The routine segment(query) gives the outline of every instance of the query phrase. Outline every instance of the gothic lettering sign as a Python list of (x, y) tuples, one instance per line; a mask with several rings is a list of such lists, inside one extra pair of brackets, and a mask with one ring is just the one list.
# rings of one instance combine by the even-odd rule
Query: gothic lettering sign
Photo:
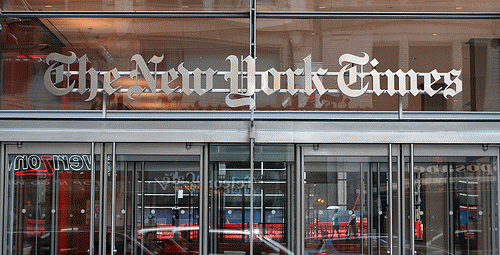
[[(340, 56), (338, 63), (342, 67), (339, 72), (330, 72), (326, 69), (320, 68), (314, 72), (312, 68), (311, 55), (303, 59), (303, 68), (289, 69), (283, 72), (278, 71), (273, 68), (260, 72), (256, 72), (256, 59), (250, 56), (240, 59), (232, 54), (225, 59), (229, 62), (229, 71), (220, 72), (209, 68), (203, 71), (198, 68), (191, 71), (186, 69), (183, 63), (179, 64), (176, 71), (174, 68), (162, 71), (157, 70), (158, 64), (163, 61), (164, 56), (154, 56), (147, 61), (139, 54), (132, 56), (131, 60), (135, 65), (135, 69), (128, 71), (126, 77), (115, 68), (108, 71), (98, 71), (93, 68), (87, 69), (88, 58), (86, 54), (79, 58), (71, 51), (69, 56), (56, 53), (49, 54), (45, 61), (49, 66), (44, 75), (44, 85), (50, 93), (61, 96), (76, 90), (79, 94), (90, 93), (86, 101), (93, 100), (101, 89), (109, 95), (116, 93), (120, 88), (112, 85), (119, 80), (128, 78), (137, 81), (138, 76), (142, 76), (146, 82), (148, 88), (136, 84), (126, 90), (128, 97), (133, 100), (135, 95), (140, 95), (148, 90), (154, 97), (158, 93), (183, 93), (187, 95), (195, 93), (200, 96), (213, 90), (214, 74), (223, 75), (225, 81), (229, 83), (229, 92), (225, 98), (226, 104), (230, 107), (250, 106), (250, 110), (255, 107), (256, 80), (260, 78), (260, 90), (268, 95), (281, 91), (294, 95), (298, 93), (303, 93), (310, 95), (316, 92), (320, 95), (330, 92), (338, 91), (350, 97), (358, 97), (366, 93), (371, 87), (371, 92), (378, 96), (386, 92), (389, 96), (397, 95), (411, 95), (426, 94), (430, 96), (441, 94), (446, 98), (453, 97), (462, 91), (461, 70), (452, 70), (443, 74), (435, 70), (426, 73), (416, 72), (411, 69), (405, 72), (401, 70), (395, 71), (387, 70), (382, 72), (375, 69), (379, 62), (374, 58), (370, 60), (369, 55), (363, 52), (361, 56), (346, 54)], [(336, 76), (338, 90), (326, 89), (320, 78), (325, 75)], [(74, 80), (71, 84), (69, 78), (73, 75), (78, 76), (78, 85)], [(78, 70), (70, 70), (70, 65), (78, 62)], [(173, 87), (173, 81), (177, 79), (181, 81), (180, 86)], [(64, 87), (60, 85), (64, 80), (65, 76), (68, 80), (68, 86)], [(418, 86), (417, 77), (423, 78), (423, 86)], [(436, 83), (445, 84), (437, 89), (432, 87)], [(103, 87), (98, 89), (98, 82), (102, 79)], [(286, 80), (286, 86), (282, 88), (282, 78)], [(300, 79), (304, 81), (299, 86), (295, 83)], [(154, 65), (154, 70), (150, 70), (149, 64)], [(368, 72), (363, 71), (364, 67), (372, 70)], [(90, 85), (87, 81), (90, 76)]]

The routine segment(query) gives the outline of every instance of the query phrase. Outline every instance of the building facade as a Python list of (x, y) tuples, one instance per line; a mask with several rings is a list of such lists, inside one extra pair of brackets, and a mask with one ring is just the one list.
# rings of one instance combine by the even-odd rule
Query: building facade
[(499, 214), (500, 74), (500, 2), (492, 0), (470, 1), (365, 0), (359, 1), (297, 0), (92, 0), (88, 1), (4, 0), (1, 12), (0, 131), (1, 152), (0, 191), (0, 254), (389, 254), (500, 254)]

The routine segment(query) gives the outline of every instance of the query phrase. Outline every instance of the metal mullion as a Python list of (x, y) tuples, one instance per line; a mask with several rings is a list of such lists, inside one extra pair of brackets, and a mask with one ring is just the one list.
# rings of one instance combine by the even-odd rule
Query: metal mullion
[(495, 231), (497, 234), (497, 242), (495, 247), (497, 247), (497, 254), (500, 254), (500, 230), (499, 232), (500, 226), (500, 169), (499, 170), (500, 166), (500, 147), (498, 147), (497, 150), (496, 163), (497, 161), (497, 185), (496, 191), (497, 195), (497, 201), (496, 205), (497, 209), (497, 227), (496, 225), (497, 231)]
[(95, 159), (95, 144), (93, 141), (91, 144), (91, 179), (90, 192), (91, 190), (90, 199), (90, 232), (89, 243), (90, 241), (89, 248), (89, 254), (93, 255), (95, 247), (94, 248), (95, 242), (94, 241), (95, 235), (94, 237), (95, 227), (95, 190), (96, 186)]
[(403, 146), (404, 145), (400, 144), (398, 149), (398, 166), (397, 177), (398, 205), (398, 224), (399, 246), (399, 254), (404, 254), (405, 247), (404, 238), (404, 222), (405, 222), (404, 218), (405, 214), (404, 207), (404, 187), (402, 182), (404, 177), (403, 173), (404, 169), (403, 167), (404, 163)]
[(367, 178), (367, 194), (366, 198), (368, 211), (367, 209), (367, 233), (368, 242), (367, 253), (371, 255), (373, 254), (372, 249), (373, 251), (373, 239), (370, 237), (373, 236), (372, 229), (373, 231), (373, 217), (372, 217), (374, 213), (373, 198), (373, 188), (372, 181), (373, 183), (372, 172), (372, 163), (368, 163)]
[(393, 254), (393, 201), (392, 180), (392, 144), (388, 144), (389, 156), (389, 163), (388, 184), (387, 186), (388, 190), (388, 195), (389, 215), (389, 219), (388, 217), (389, 223), (389, 244), (390, 254)]
[(99, 233), (100, 237), (100, 244), (99, 242), (100, 250), (100, 254), (102, 255), (106, 254), (106, 218), (107, 194), (106, 196), (107, 188), (107, 184), (106, 161), (107, 161), (105, 149), (105, 143), (102, 143), (101, 158), (100, 167), (100, 183), (101, 181), (100, 190), (100, 217), (101, 215), (100, 224), (100, 229)]
[(255, 138), (251, 138), (250, 141), (250, 223), (250, 255), (254, 255), (253, 250), (254, 244), (253, 246), (254, 238), (254, 186), (254, 174), (255, 170), (254, 163), (254, 156)]
[[(137, 210), (137, 205), (138, 200), (137, 198), (138, 194), (137, 189), (137, 185), (138, 179), (136, 169), (137, 162), (132, 162), (133, 165), (132, 170), (132, 194), (131, 192), (132, 200), (131, 206), (132, 214), (131, 224), (133, 227), (133, 231), (131, 234), (132, 240), (137, 241), (138, 237)], [(137, 254), (137, 246), (133, 246), (133, 254)]]
[(116, 188), (117, 190), (116, 183), (116, 142), (112, 142), (112, 182), (111, 211), (111, 254), (115, 254), (116, 253), (116, 249), (115, 245), (116, 241), (116, 235), (115, 237), (116, 231)]
[(409, 182), (410, 190), (410, 211), (409, 209), (410, 215), (410, 232), (409, 230), (410, 238), (410, 254), (415, 254), (415, 212), (414, 214), (415, 208), (415, 197), (414, 176), (414, 143), (410, 144), (410, 178)]
[[(145, 177), (145, 163), (143, 160), (141, 163), (141, 202), (141, 229), (142, 231), (145, 227), (145, 218), (144, 201)], [(144, 244), (144, 232), (142, 232), (141, 235), (141, 246), (145, 245)], [(139, 254), (143, 255), (144, 253), (143, 249), (141, 249), (141, 253)]]
[[(128, 202), (127, 204), (128, 198), (128, 194), (127, 196), (128, 190), (128, 167), (130, 162), (124, 162), (123, 166), (124, 172), (123, 184), (124, 186), (123, 195), (124, 199), (123, 202), (124, 214), (123, 212), (124, 221), (123, 219), (124, 224), (123, 229), (124, 234), (123, 238), (124, 244), (127, 242), (127, 236), (128, 222), (127, 222), (129, 218), (128, 215), (129, 210), (128, 209)], [(125, 245), (124, 246), (123, 250), (125, 254), (126, 253), (126, 249)]]
[[(57, 212), (59, 212), (59, 179), (59, 174), (54, 174), (54, 180), (52, 200), (54, 204), (53, 210), (54, 208), (55, 212), (51, 212), (52, 228), (52, 229), (56, 234), (57, 232), (58, 226), (58, 222), (59, 216), (58, 218)], [(52, 246), (54, 251), (58, 251), (58, 235), (53, 235), (51, 238)]]
[[(250, 109), (251, 116), (250, 117), (249, 139), (250, 151), (250, 255), (254, 255), (254, 201), (254, 174), (255, 170), (254, 161), (254, 154), (256, 134), (254, 119), (255, 106)], [(250, 48), (249, 52), (251, 57), (256, 58), (256, 32), (257, 28), (256, 23), (256, 0), (249, 0), (249, 20), (250, 28), (249, 26), (250, 38)], [(253, 93), (251, 96), (255, 103), (256, 93)], [(243, 81), (241, 85), (243, 88)], [(243, 63), (241, 67), (243, 69)], [(243, 80), (243, 74), (242, 77)]]
[(10, 180), (12, 180), (12, 185), (11, 183), (12, 188), (10, 190), (10, 196), (9, 207), (10, 211), (12, 211), (11, 215), (8, 216), (9, 220), (8, 225), (9, 223), (9, 229), (13, 232), (9, 235), (8, 239), (8, 243), (7, 246), (10, 247), (10, 253), (8, 254), (12, 255), (13, 254), (13, 250), (14, 240), (13, 241), (14, 233), (14, 214), (13, 212), (15, 203), (14, 200), (14, 194), (15, 196), (14, 187), (14, 183), (15, 179), (14, 171), (10, 171), (9, 176)]
[(297, 171), (297, 188), (298, 186), (297, 201), (298, 201), (297, 206), (300, 213), (298, 216), (297, 237), (297, 243), (296, 254), (305, 254), (305, 224), (304, 219), (305, 213), (305, 209), (304, 205), (305, 201), (305, 196), (304, 187), (305, 189), (304, 181), (305, 171), (303, 147), (301, 146), (299, 147), (298, 164), (299, 168)]
[(360, 163), (360, 195), (359, 193), (360, 201), (359, 199), (360, 204), (359, 208), (360, 212), (360, 231), (361, 249), (361, 254), (364, 254), (364, 249), (363, 251), (364, 243), (363, 237), (364, 231), (364, 223), (363, 219), (364, 215), (364, 207), (363, 200), (364, 202), (363, 195), (364, 197), (363, 187), (364, 189), (363, 184), (364, 179), (363, 176), (363, 163)]
[[(382, 212), (382, 208), (381, 191), (381, 182), (380, 177), (381, 179), (380, 168), (380, 163), (377, 163), (377, 210), (378, 217), (377, 218), (377, 236), (381, 236), (381, 221), (382, 213), (378, 213), (381, 212)], [(380, 252), (381, 239), (379, 238), (377, 238), (377, 245), (378, 255), (380, 255), (381, 251)]]
[[(0, 192), (1, 197), (0, 204), (7, 205), (8, 199), (8, 182), (9, 176), (6, 175), (9, 173), (7, 152), (5, 143), (0, 143), (1, 148), (0, 149), (0, 162), (2, 162), (0, 168), (0, 178), (1, 178), (0, 182), (3, 188)], [(8, 212), (9, 206), (4, 206), (4, 210), (0, 210), (0, 229), (2, 229), (7, 233), (7, 224)], [(4, 234), (0, 242), (1, 250), (0, 250), (2, 254), (7, 254), (7, 238), (8, 234)]]
[(208, 205), (209, 197), (208, 193), (209, 191), (209, 182), (208, 178), (209, 174), (208, 168), (209, 160), (208, 156), (209, 150), (208, 145), (204, 145), (203, 148), (202, 154), (200, 158), (200, 176), (199, 199), (199, 206), (198, 213), (201, 213), (198, 223), (199, 229), (198, 236), (199, 246), (199, 250), (201, 255), (208, 255), (208, 246), (209, 238), (208, 240), (209, 232), (209, 203)]

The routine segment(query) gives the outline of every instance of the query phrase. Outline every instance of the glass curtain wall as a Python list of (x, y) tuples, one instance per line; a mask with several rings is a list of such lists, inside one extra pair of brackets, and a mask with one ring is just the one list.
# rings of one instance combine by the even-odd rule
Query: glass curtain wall
[[(26, 1), (11, 0), (4, 1), (1, 39), (4, 46), (1, 50), (1, 110), (209, 110), (249, 110), (249, 105), (228, 106), (225, 100), (230, 92), (229, 99), (247, 98), (254, 93), (245, 89), (245, 60), (237, 60), (239, 74), (231, 79), (238, 84), (231, 89), (228, 72), (233, 64), (226, 58), (231, 55), (246, 58), (256, 46), (255, 61), (256, 110), (347, 111), (476, 111), (495, 112), (500, 110), (500, 106), (495, 99), (500, 93), (500, 81), (495, 72), (499, 67), (498, 17), (489, 13), (500, 9), (498, 2), (489, 0), (473, 6), (460, 1), (449, 4), (437, 0), (424, 3), (420, 1), (363, 1), (356, 4), (336, 1), (295, 1), (293, 5), (287, 1), (257, 0), (256, 16), (251, 14), (249, 1), (179, 1), (169, 4), (150, 1), (109, 1), (49, 3), (45, 1)], [(49, 66), (46, 61), (49, 54), (56, 52), (68, 57), (76, 53), (76, 60), (58, 67), (70, 71), (65, 78), (49, 77), (62, 95), (54, 95), (47, 90), (44, 75)], [(347, 62), (339, 60), (345, 54), (368, 59), (362, 63), (352, 63), (354, 76), (342, 81), (338, 75)], [(56, 13), (93, 10), (95, 18), (85, 18), (74, 13), (61, 18)], [(132, 59), (135, 54), (140, 54), (149, 70), (138, 69), (138, 63)], [(55, 16), (35, 17), (44, 10)], [(366, 88), (366, 92), (352, 95), (346, 87), (359, 92)], [(74, 81), (76, 85), (72, 92), (64, 93)], [(379, 79), (381, 92), (374, 87)], [(380, 10), (389, 13), (381, 19)], [(437, 11), (446, 12), (445, 16), (432, 13)], [(201, 88), (194, 89), (195, 82), (201, 83)], [(151, 14), (152, 9), (165, 13)], [(103, 97), (105, 86), (108, 96)], [(139, 75), (132, 75), (134, 68)]]

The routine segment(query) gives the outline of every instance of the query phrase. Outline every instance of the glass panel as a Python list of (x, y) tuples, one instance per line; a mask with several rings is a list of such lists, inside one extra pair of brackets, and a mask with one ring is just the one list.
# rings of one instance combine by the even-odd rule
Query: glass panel
[[(247, 56), (249, 51), (249, 19), (166, 19), (74, 18), (28, 19), (10, 19), (3, 25), (2, 71), (1, 110), (95, 110), (102, 109), (102, 93), (97, 91), (109, 83), (107, 103), (107, 110), (240, 110), (249, 108), (229, 108), (224, 99), (229, 92), (229, 85), (224, 79), (223, 73), (230, 70), (230, 62), (225, 60), (230, 54)], [(50, 64), (57, 64), (52, 68), (62, 68), (51, 72), (46, 60), (49, 53), (58, 53), (68, 57), (72, 55), (73, 51), (77, 58), (60, 59)], [(206, 72), (219, 71), (212, 76), (200, 73), (200, 90), (194, 88), (196, 70)], [(135, 88), (135, 94), (129, 96), (126, 91), (111, 92), (119, 88), (124, 89)], [(213, 78), (213, 91), (204, 93), (210, 81), (209, 76)], [(142, 93), (144, 89), (151, 89), (154, 85), (158, 90), (155, 96), (149, 91)], [(74, 84), (73, 91), (69, 93), (68, 84)], [(150, 81), (142, 74), (150, 72)], [(62, 95), (53, 95), (48, 88), (53, 90)], [(131, 60), (136, 53), (140, 55), (139, 59)], [(86, 73), (81, 72), (82, 79), (78, 73), (81, 67)], [(144, 66), (138, 67), (140, 61), (144, 61)], [(139, 75), (135, 76), (131, 72), (136, 70)], [(163, 57), (152, 60), (153, 56)], [(156, 64), (146, 64), (151, 60)], [(81, 81), (83, 89), (79, 90)], [(167, 70), (173, 70), (167, 75)], [(115, 68), (116, 72), (109, 72)], [(184, 77), (181, 70), (185, 70)]]
[[(199, 206), (200, 156), (136, 155), (117, 155), (116, 216), (116, 250), (125, 254), (189, 254), (196, 253), (199, 249)], [(111, 195), (111, 177), (108, 178), (109, 195)], [(112, 163), (112, 158), (108, 155), (108, 160)]]
[(418, 254), (442, 254), (446, 252), (453, 254), (497, 254), (498, 242), (496, 230), (498, 226), (497, 203), (497, 158), (485, 156), (440, 156), (439, 154), (432, 157), (415, 157), (414, 169), (415, 173), (415, 249)]
[[(210, 225), (210, 254), (250, 254), (249, 232), (250, 228), (250, 184), (249, 145), (235, 146), (219, 146), (215, 145), (211, 147), (210, 162), (211, 172)], [(254, 254), (290, 253), (292, 249), (291, 240), (293, 236), (293, 207), (291, 191), (293, 181), (287, 185), (287, 181), (293, 178), (293, 146), (255, 146), (254, 205)]]
[(222, 1), (206, 0), (187, 0), (171, 1), (149, 0), (100, 0), (84, 1), (70, 0), (63, 1), (39, 0), (35, 0), (27, 2), (22, 0), (4, 0), (2, 9), (12, 11), (184, 11), (241, 11), (248, 10), (248, 1), (242, 0), (226, 0)]
[(464, 0), (457, 0), (452, 2), (444, 0), (423, 1), (417, 0), (399, 1), (401, 0), (374, 0), (352, 1), (318, 0), (302, 0), (298, 1), (284, 0), (257, 0), (257, 6), (259, 11), (308, 11), (331, 12), (494, 12), (500, 10), (500, 4), (494, 0), (482, 0), (480, 4)]
[[(401, 80), (406, 89), (401, 86), (404, 110), (411, 111), (500, 111), (500, 104), (498, 100), (494, 100), (500, 92), (500, 81), (496, 71), (500, 65), (499, 57), (498, 20), (331, 20), (280, 19), (263, 20), (258, 19), (258, 54), (257, 69), (264, 71), (272, 67), (281, 71), (302, 69), (307, 65), (311, 66), (312, 72), (316, 72), (319, 68), (328, 69), (328, 73), (318, 76), (319, 80), (314, 84), (322, 84), (328, 91), (321, 95), (316, 91), (310, 95), (301, 91), (292, 96), (284, 92), (267, 95), (263, 92), (259, 92), (257, 98), (257, 109), (326, 110), (355, 110), (394, 111), (398, 109), (398, 95), (400, 79), (396, 72), (402, 69)], [(345, 79), (338, 79), (338, 72), (347, 67), (354, 72), (370, 72), (375, 69), (375, 74), (380, 73), (380, 79), (375, 79), (372, 73), (363, 78), (368, 90), (364, 94), (360, 83), (361, 77), (344, 73)], [(345, 53), (360, 57), (368, 57), (365, 61), (344, 58), (340, 65), (339, 60)], [(305, 88), (304, 76), (298, 76), (294, 85), (298, 88)], [(373, 83), (380, 80), (380, 96), (369, 92), (375, 89)], [(284, 74), (281, 78), (281, 88), (286, 89), (287, 83)], [(360, 93), (348, 96), (351, 92), (347, 87)], [(421, 92), (417, 95), (411, 94), (412, 87), (414, 92)], [(430, 74), (435, 69), (438, 74)], [(409, 70), (419, 73), (414, 75)], [(347, 86), (340, 86), (342, 81)], [(386, 73), (389, 69), (393, 73)], [(461, 70), (459, 73), (452, 70)]]
[(34, 154), (21, 152), (8, 153), (8, 178), (9, 182), (8, 193), (8, 204), (5, 209), (8, 214), (7, 234), (8, 254), (65, 254), (72, 253), (81, 254), (88, 253), (90, 242), (90, 237), (91, 199), (91, 159), (90, 154), (72, 153), (51, 153), (50, 148), (41, 153)]
[(389, 224), (388, 185), (388, 168), (387, 157), (329, 157), (305, 156), (304, 160), (305, 182), (305, 232), (306, 253), (311, 254), (387, 254), (389, 250)]
[[(240, 146), (211, 146), (210, 151), (210, 190), (211, 188), (210, 201), (210, 254), (228, 253), (239, 254), (249, 254), (250, 250), (249, 238), (250, 206), (250, 184), (249, 180), (250, 172), (250, 154), (248, 145)], [(254, 222), (257, 222), (255, 218), (258, 214), (254, 209)]]

